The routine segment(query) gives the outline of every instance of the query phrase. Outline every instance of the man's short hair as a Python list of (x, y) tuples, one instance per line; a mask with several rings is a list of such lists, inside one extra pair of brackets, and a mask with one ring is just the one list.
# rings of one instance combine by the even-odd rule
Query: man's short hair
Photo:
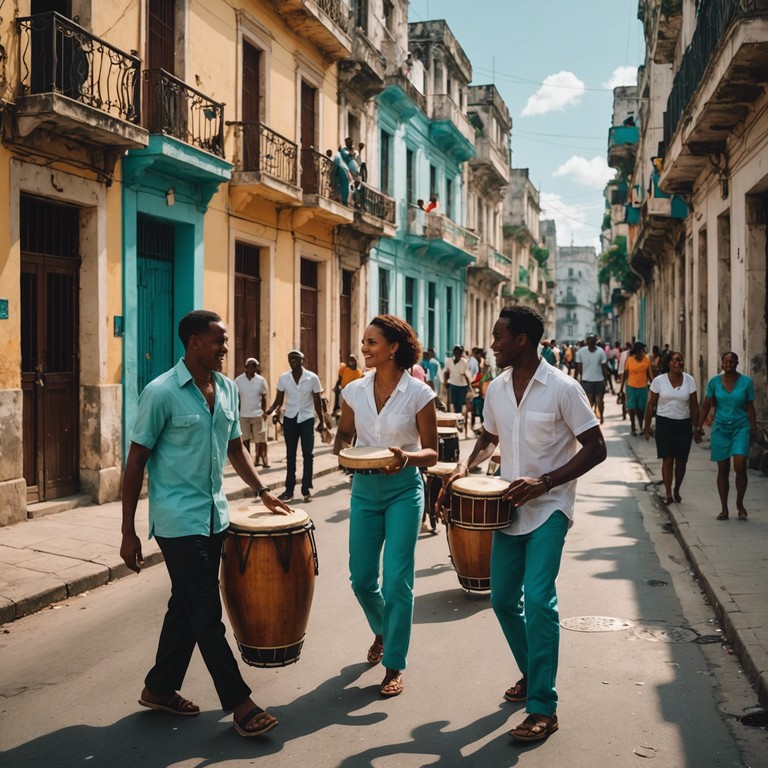
[(544, 323), (540, 314), (531, 308), (523, 306), (510, 306), (502, 308), (499, 317), (507, 320), (508, 329), (513, 333), (519, 334), (523, 333), (527, 335), (530, 343), (534, 346), (538, 346), (544, 332)]
[(185, 315), (180, 321), (178, 327), (178, 335), (185, 349), (187, 348), (191, 335), (201, 335), (209, 330), (210, 323), (221, 322), (221, 317), (214, 312), (206, 310), (193, 310)]

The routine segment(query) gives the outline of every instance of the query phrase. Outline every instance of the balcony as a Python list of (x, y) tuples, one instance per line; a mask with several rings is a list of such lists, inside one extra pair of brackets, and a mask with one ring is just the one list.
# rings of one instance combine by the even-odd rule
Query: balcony
[(235, 122), (226, 124), (235, 126), (239, 141), (239, 162), (231, 180), (231, 192), (235, 209), (242, 210), (249, 204), (252, 198), (267, 199), (280, 205), (297, 206), (302, 205), (303, 193), (297, 182), (298, 160), (298, 146), (260, 122)]
[(558, 306), (567, 307), (575, 307), (579, 305), (579, 303), (576, 296), (570, 292), (566, 292), (566, 295), (558, 299), (557, 302)]
[(622, 172), (624, 176), (628, 177), (634, 164), (639, 140), (639, 131), (636, 125), (630, 126), (614, 126), (609, 129), (608, 144), (608, 165)]
[(475, 131), (466, 115), (448, 94), (433, 95), (433, 103), (430, 127), (430, 138), (440, 148), (459, 162), (464, 162), (475, 156), (474, 142), (475, 138)]
[(674, 55), (682, 25), (682, 0), (656, 0), (656, 2), (641, 2), (638, 14), (639, 19), (644, 23), (645, 28), (651, 30), (648, 38), (651, 56), (654, 62), (660, 64), (669, 64), (673, 62)]
[(72, 21), (54, 12), (15, 19), (18, 36), (18, 66), (19, 78), (14, 113), (12, 141), (27, 145), (44, 143), (50, 153), (74, 159), (81, 147), (59, 151), (53, 148), (51, 138), (67, 139), (102, 151), (104, 160), (111, 154), (111, 167), (122, 151), (148, 145), (148, 133), (140, 127), (140, 60), (90, 33)]
[(343, 0), (267, 0), (285, 22), (287, 26), (298, 38), (306, 40), (318, 48), (331, 63), (350, 56), (352, 49), (350, 11), (348, 3)]
[(352, 53), (350, 58), (339, 61), (339, 89), (343, 92), (351, 91), (359, 94), (366, 101), (382, 92), (386, 86), (385, 79), (386, 60), (381, 52), (377, 50), (360, 28), (356, 28), (353, 33), (352, 40)]
[(354, 221), (351, 226), (356, 230), (366, 235), (378, 238), (383, 237), (394, 237), (396, 233), (395, 200), (363, 182), (352, 188), (351, 195), (354, 212)]
[(398, 71), (385, 76), (385, 89), (378, 97), (379, 102), (384, 106), (392, 110), (396, 114), (397, 118), (404, 121), (415, 115), (420, 111), (426, 115), (427, 109), (427, 103), (426, 98), (405, 73)]
[(418, 207), (412, 206), (408, 208), (406, 243), (416, 252), (434, 259), (451, 261), (457, 267), (467, 266), (475, 262), (480, 237), (457, 224), (443, 214), (427, 213)]
[(338, 166), (328, 157), (311, 148), (301, 150), (301, 187), (303, 194), (303, 201), (300, 212), (295, 213), (294, 225), (300, 227), (311, 218), (327, 225), (339, 225), (353, 223), (354, 213), (352, 206), (352, 191), (347, 180), (341, 175), (347, 173)]
[(768, 0), (710, 0), (701, 7), (691, 43), (683, 56), (670, 93), (664, 118), (664, 143), (666, 153), (661, 183), (665, 191), (686, 193), (692, 190), (694, 181), (709, 164), (709, 156), (722, 152), (735, 127), (742, 122), (755, 103), (764, 93), (764, 86), (768, 78)]
[(498, 189), (508, 185), (510, 173), (509, 152), (504, 148), (500, 147), (487, 136), (483, 135), (477, 137), (475, 141), (476, 156), (470, 161), (470, 165), (476, 175), (478, 175), (483, 186), (493, 189)]
[(497, 251), (491, 243), (480, 243), (477, 249), (477, 262), (469, 268), (481, 279), (489, 283), (492, 288), (503, 282), (511, 280), (513, 273), (513, 261)]

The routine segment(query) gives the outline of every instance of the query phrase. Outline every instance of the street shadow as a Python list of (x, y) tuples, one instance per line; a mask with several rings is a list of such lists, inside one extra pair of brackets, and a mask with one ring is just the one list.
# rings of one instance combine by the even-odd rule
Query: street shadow
[(281, 721), (279, 727), (260, 738), (244, 739), (233, 730), (231, 714), (219, 711), (202, 713), (197, 717), (184, 718), (150, 710), (133, 713), (107, 726), (74, 725), (48, 733), (2, 753), (2, 765), (17, 768), (30, 766), (81, 767), (85, 765), (112, 768), (138, 764), (146, 768), (165, 768), (191, 761), (199, 768), (232, 761), (245, 765), (261, 757), (278, 753), (290, 742), (332, 726), (370, 726), (385, 720), (387, 715), (381, 712), (356, 715), (356, 711), (370, 706), (378, 687), (354, 685), (370, 665), (363, 663), (344, 667), (340, 673), (284, 707), (270, 707), (269, 711)]
[(456, 590), (446, 590), (415, 596), (413, 624), (447, 623), (466, 620), (479, 613), (491, 609), (489, 595), (474, 593), (466, 593), (457, 583)]

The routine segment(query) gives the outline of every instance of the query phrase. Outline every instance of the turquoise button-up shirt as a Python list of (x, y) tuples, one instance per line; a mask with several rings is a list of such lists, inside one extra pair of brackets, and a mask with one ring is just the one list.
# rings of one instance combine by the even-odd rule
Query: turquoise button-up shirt
[(235, 383), (218, 372), (212, 372), (215, 389), (215, 406), (212, 414), (202, 393), (195, 384), (182, 358), (175, 367), (150, 382), (140, 395), (136, 420), (131, 439), (152, 451), (148, 462), (149, 536), (176, 537), (217, 533), (229, 526), (228, 504), (222, 486), (228, 443), (241, 435), (238, 416), (238, 392)]

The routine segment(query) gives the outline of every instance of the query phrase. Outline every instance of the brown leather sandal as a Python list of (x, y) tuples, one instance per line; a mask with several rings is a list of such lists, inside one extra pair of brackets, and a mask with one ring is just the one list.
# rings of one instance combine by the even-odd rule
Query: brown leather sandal
[(507, 690), (504, 695), (504, 700), (511, 702), (524, 702), (527, 698), (527, 679), (524, 675), (516, 684), (508, 689)]
[(384, 649), (382, 644), (377, 641), (375, 641), (370, 647), (367, 654), (367, 661), (372, 667), (378, 664), (383, 660)]
[(404, 691), (404, 686), (402, 674), (400, 671), (388, 670), (380, 687), (380, 695), (387, 697), (392, 697), (400, 695)]
[(520, 741), (531, 742), (545, 739), (559, 729), (557, 715), (547, 716), (535, 714), (529, 714), (522, 723), (510, 732), (510, 736)]

